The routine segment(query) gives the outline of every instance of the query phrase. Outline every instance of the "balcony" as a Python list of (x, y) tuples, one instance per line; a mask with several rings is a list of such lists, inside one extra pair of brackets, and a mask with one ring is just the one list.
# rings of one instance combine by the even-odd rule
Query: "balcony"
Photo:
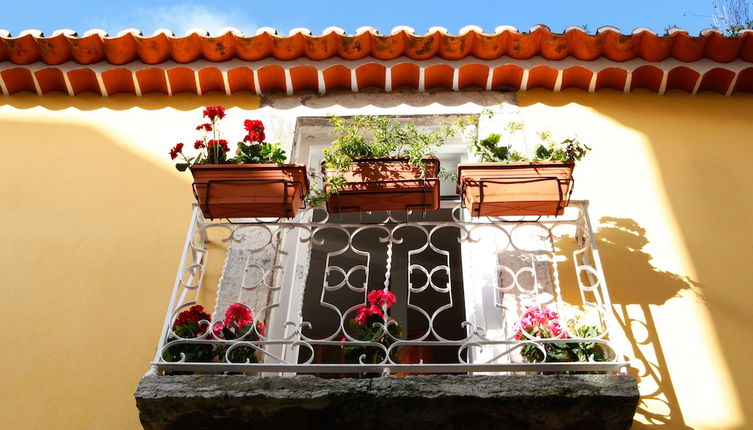
[[(217, 387), (217, 376), (238, 382), (237, 377), (298, 380), (304, 375), (316, 375), (318, 380), (343, 378), (340, 387), (362, 384), (426, 384), (427, 380), (413, 375), (433, 374), (445, 384), (475, 384), (473, 377), (501, 383), (537, 379), (546, 388), (553, 380), (583, 383), (602, 394), (615, 381), (629, 384), (628, 403), (638, 399), (634, 380), (626, 375), (630, 365), (612, 309), (585, 201), (573, 201), (562, 216), (509, 220), (469, 217), (464, 208), (448, 206), (433, 212), (331, 214), (319, 209), (302, 210), (295, 219), (268, 220), (206, 221), (194, 205), (184, 249), (153, 362), (145, 380), (167, 378)], [(195, 320), (190, 336), (175, 328), (193, 306), (215, 295), (214, 313)], [(216, 291), (202, 291), (213, 286), (205, 280), (215, 253), (224, 261)], [(243, 313), (244, 329), (230, 315), (235, 311)], [(377, 299), (394, 294), (394, 303)]]

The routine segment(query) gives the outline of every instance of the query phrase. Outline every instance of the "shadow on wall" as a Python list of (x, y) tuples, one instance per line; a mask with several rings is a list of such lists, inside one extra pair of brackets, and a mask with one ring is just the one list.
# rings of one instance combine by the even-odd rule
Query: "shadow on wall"
[(138, 413), (133, 402), (133, 390), (154, 355), (190, 214), (190, 177), (182, 178), (131, 151), (116, 137), (87, 126), (36, 121), (0, 120), (0, 145), (3, 149), (3, 163), (0, 172), (0, 259), (2, 263), (0, 293), (4, 305), (0, 317), (1, 327), (23, 326), (22, 343), (16, 330), (1, 330), (0, 344), (5, 352), (3, 373), (0, 379), (0, 411), (5, 428), (52, 428), (64, 423), (63, 428), (138, 428)]
[(73, 97), (60, 93), (51, 93), (41, 97), (31, 93), (19, 93), (9, 97), (0, 97), (0, 106), (9, 106), (19, 109), (25, 109), (40, 107), (51, 110), (59, 110), (71, 108), (82, 111), (87, 111), (101, 109), (108, 109), (116, 111), (137, 108), (147, 110), (159, 110), (168, 107), (182, 111), (191, 111), (209, 105), (220, 104), (228, 108), (238, 108), (253, 110), (259, 107), (260, 99), (257, 95), (247, 92), (241, 92), (229, 96), (219, 93), (212, 93), (202, 96), (187, 94), (181, 94), (170, 96), (159, 94), (150, 94), (142, 96), (119, 94), (108, 97), (87, 93)]
[(690, 280), (670, 272), (657, 270), (651, 263), (651, 255), (642, 250), (649, 243), (645, 236), (645, 231), (634, 219), (603, 217), (599, 220), (601, 225), (596, 233), (597, 244), (609, 282), (609, 290), (613, 305), (618, 311), (616, 316), (632, 348), (633, 366), (630, 373), (639, 378), (641, 400), (636, 413), (643, 422), (634, 422), (634, 429), (670, 426), (674, 429), (690, 428), (685, 425), (670, 376), (651, 312), (650, 305), (661, 305), (684, 290), (693, 290), (694, 286)]
[(160, 94), (149, 94), (142, 96), (119, 94), (108, 97), (87, 93), (73, 97), (60, 93), (51, 93), (41, 97), (32, 93), (22, 92), (9, 97), (0, 97), (0, 107), (5, 105), (20, 109), (27, 109), (37, 107), (53, 110), (72, 108), (83, 111), (99, 109), (122, 110), (137, 108), (148, 110), (159, 110), (168, 106), (176, 110), (189, 111), (213, 104), (220, 104), (228, 108), (237, 108), (253, 110), (263, 106), (278, 110), (288, 110), (304, 106), (317, 109), (325, 109), (337, 107), (356, 109), (371, 106), (382, 108), (392, 108), (403, 105), (419, 108), (440, 102), (446, 106), (464, 106), (470, 99), (478, 100), (486, 106), (494, 106), (504, 101), (515, 101), (515, 92), (496, 92), (472, 90), (464, 91), (448, 91), (436, 90), (419, 93), (407, 90), (396, 90), (389, 93), (378, 91), (371, 91), (355, 93), (348, 91), (339, 91), (327, 94), (305, 93), (290, 97), (284, 94), (272, 94), (261, 96), (243, 91), (229, 95), (215, 92), (202, 96), (191, 94), (179, 94), (172, 96)]
[[(694, 408), (694, 416), (709, 419), (708, 427), (748, 429), (753, 419), (753, 384), (745, 383), (753, 353), (753, 306), (750, 300), (750, 281), (753, 277), (753, 195), (750, 191), (753, 175), (750, 165), (751, 112), (753, 108), (753, 95), (737, 94), (729, 97), (705, 93), (691, 95), (672, 91), (663, 96), (640, 91), (627, 94), (605, 91), (594, 94), (570, 90), (560, 93), (537, 91), (518, 95), (521, 107), (542, 104), (547, 115), (557, 115), (561, 108), (573, 105), (587, 108), (570, 110), (568, 120), (586, 125), (597, 116), (605, 117), (622, 127), (638, 132), (645, 143), (659, 179), (654, 185), (665, 200), (678, 229), (694, 272), (695, 290), (702, 292), (704, 309), (712, 323), (706, 341), (719, 351), (720, 369), (711, 369), (698, 380), (713, 378), (729, 386), (727, 409), (718, 409), (706, 417), (704, 409)], [(653, 291), (654, 285), (639, 290), (637, 285), (622, 285), (614, 294), (636, 301), (623, 303), (646, 303), (645, 297), (661, 298), (671, 291)], [(696, 406), (704, 404), (704, 385), (700, 383), (693, 388), (690, 383), (683, 394), (694, 398)], [(615, 272), (634, 279), (634, 271), (626, 265), (606, 270), (612, 290), (612, 278), (619, 279)], [(610, 148), (615, 163), (623, 162), (619, 148)], [(671, 351), (679, 363), (685, 359), (680, 351)], [(611, 140), (606, 139), (599, 144), (608, 147)], [(647, 189), (640, 192), (651, 193), (656, 191)], [(620, 180), (606, 177), (600, 180)]]

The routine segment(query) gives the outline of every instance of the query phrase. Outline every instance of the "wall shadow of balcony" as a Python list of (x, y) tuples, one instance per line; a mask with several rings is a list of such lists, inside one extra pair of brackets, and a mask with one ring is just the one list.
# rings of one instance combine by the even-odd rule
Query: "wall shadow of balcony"
[[(638, 379), (641, 398), (633, 425), (634, 429), (661, 427), (676, 429), (687, 429), (669, 372), (664, 352), (657, 331), (651, 306), (664, 304), (668, 300), (694, 290), (695, 286), (689, 279), (654, 267), (651, 262), (653, 257), (643, 249), (649, 244), (644, 227), (631, 218), (602, 217), (594, 234), (601, 258), (615, 317), (630, 349), (626, 351), (632, 361), (630, 373)], [(568, 261), (558, 266), (559, 278), (562, 286), (578, 284), (571, 256), (578, 248), (573, 240), (564, 238), (555, 242), (559, 255), (566, 256)], [(564, 302), (571, 304), (579, 303), (581, 299), (578, 289), (562, 288)]]
[(693, 291), (693, 283), (688, 279), (673, 273), (656, 269), (651, 263), (652, 256), (643, 250), (648, 243), (644, 229), (635, 220), (624, 218), (601, 217), (600, 226), (595, 234), (608, 282), (610, 294), (618, 321), (632, 347), (633, 361), (631, 373), (639, 379), (641, 398), (636, 414), (640, 421), (634, 422), (633, 428), (670, 427), (674, 429), (691, 428), (686, 426), (680, 409), (663, 350), (656, 328), (650, 305), (659, 305), (676, 296), (683, 290)]
[[(753, 252), (750, 220), (753, 213), (753, 194), (747, 191), (753, 180), (753, 172), (750, 168), (750, 113), (753, 108), (753, 97), (749, 94), (736, 94), (729, 97), (706, 93), (693, 95), (672, 91), (662, 96), (639, 90), (626, 94), (606, 90), (593, 94), (572, 90), (555, 93), (535, 91), (519, 97), (522, 108), (539, 104), (553, 116), (564, 114), (574, 124), (588, 124), (595, 132), (616, 133), (622, 140), (603, 139), (594, 143), (615, 166), (641, 162), (656, 177), (649, 187), (634, 189), (624, 176), (602, 176), (598, 179), (615, 185), (611, 192), (631, 191), (631, 200), (620, 203), (626, 205), (646, 204), (645, 195), (651, 195), (665, 205), (665, 221), (677, 231), (678, 260), (691, 270), (694, 283), (690, 296), (683, 296), (685, 307), (698, 309), (700, 319), (694, 320), (705, 333), (695, 333), (697, 353), (710, 367), (694, 375), (686, 350), (665, 350), (665, 354), (672, 357), (673, 372), (694, 380), (683, 380), (682, 398), (688, 401), (683, 406), (687, 420), (713, 428), (738, 429), (749, 428), (753, 419), (753, 386), (739, 376), (749, 373), (753, 333), (753, 307), (750, 303), (749, 279), (753, 278)], [(609, 281), (623, 276), (633, 280), (634, 272), (629, 266), (620, 264), (604, 269)], [(626, 158), (619, 143), (626, 143), (643, 151), (638, 159)], [(649, 298), (659, 294), (652, 287), (639, 290)], [(709, 399), (709, 387), (704, 384), (712, 384), (717, 394)], [(664, 338), (673, 336), (672, 332), (662, 332)]]

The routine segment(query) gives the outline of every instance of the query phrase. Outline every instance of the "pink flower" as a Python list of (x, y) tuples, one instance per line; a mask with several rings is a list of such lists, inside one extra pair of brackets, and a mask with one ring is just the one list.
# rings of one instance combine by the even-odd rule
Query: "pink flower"
[(392, 306), (396, 302), (396, 298), (394, 294), (390, 291), (378, 290), (374, 290), (368, 294), (368, 299), (371, 304), (377, 306), (385, 306), (388, 308)]
[(225, 326), (223, 322), (218, 322), (213, 325), (213, 333), (216, 337), (220, 339), (224, 339), (223, 330)]
[(369, 317), (373, 315), (377, 315), (383, 317), (384, 315), (381, 308), (375, 305), (372, 305), (367, 307), (365, 306), (361, 307), (358, 311), (355, 318), (355, 322), (360, 325), (365, 325)]
[(560, 315), (556, 312), (548, 309), (540, 309), (527, 307), (523, 315), (517, 324), (518, 330), (515, 336), (516, 340), (527, 338), (522, 332), (532, 335), (535, 329), (539, 329), (534, 337), (545, 338), (556, 338), (560, 337), (565, 338), (567, 337), (558, 321)]

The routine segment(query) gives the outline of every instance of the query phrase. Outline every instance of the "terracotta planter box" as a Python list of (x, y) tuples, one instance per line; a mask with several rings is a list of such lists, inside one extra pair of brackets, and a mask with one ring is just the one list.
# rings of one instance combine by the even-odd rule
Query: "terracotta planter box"
[(205, 217), (212, 218), (293, 217), (302, 205), (303, 197), (308, 193), (309, 185), (305, 165), (289, 164), (278, 166), (274, 164), (247, 164), (243, 165), (223, 164), (195, 165), (190, 167), (194, 180), (193, 186), (194, 194)]
[(465, 206), (473, 216), (526, 216), (561, 215), (568, 204), (573, 182), (572, 175), (575, 163), (547, 162), (515, 162), (513, 163), (463, 163), (458, 166), (458, 191)]
[[(426, 168), (426, 177), (422, 179), (418, 168), (408, 163), (408, 158), (360, 158), (354, 160), (349, 171), (343, 173), (348, 184), (336, 194), (331, 194), (327, 202), (327, 210), (331, 213), (358, 212), (359, 211), (434, 210), (439, 208), (439, 181), (437, 177), (439, 170), (439, 160), (432, 158), (424, 160)], [(329, 169), (324, 169), (325, 175), (333, 172)]]

